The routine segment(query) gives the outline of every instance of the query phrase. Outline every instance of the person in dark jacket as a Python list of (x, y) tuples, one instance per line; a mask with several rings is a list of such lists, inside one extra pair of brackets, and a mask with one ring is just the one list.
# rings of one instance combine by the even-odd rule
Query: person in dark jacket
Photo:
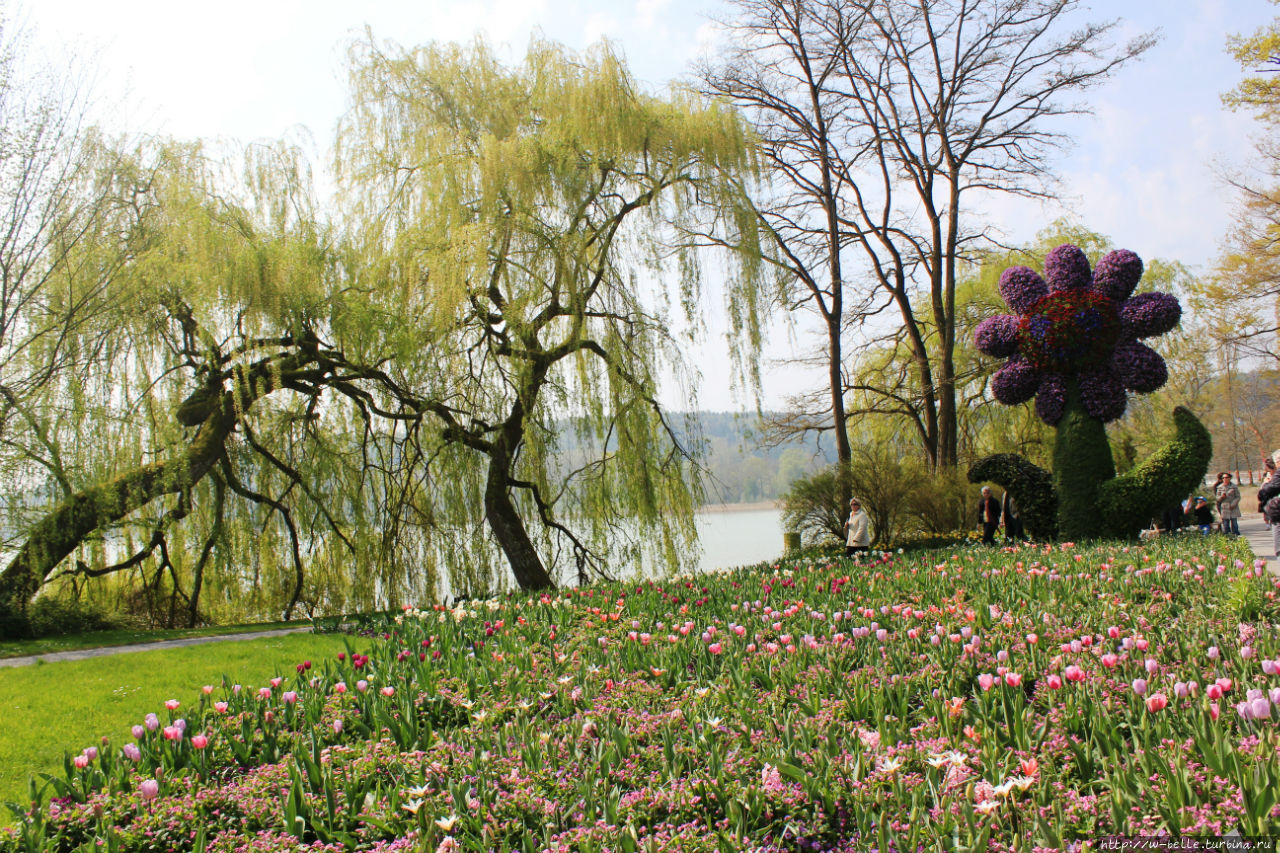
[(1201, 534), (1206, 536), (1210, 533), (1214, 520), (1213, 512), (1204, 496), (1197, 496), (1194, 500), (1193, 513)]
[(1020, 517), (1019, 509), (1010, 492), (1006, 489), (1002, 498), (1002, 514), (1006, 541), (1021, 541), (1026, 537)]
[(999, 528), (1001, 517), (1001, 509), (1000, 502), (993, 497), (990, 487), (984, 486), (981, 491), (982, 496), (978, 506), (979, 521), (983, 529), (982, 543), (990, 545), (995, 545), (994, 533)]

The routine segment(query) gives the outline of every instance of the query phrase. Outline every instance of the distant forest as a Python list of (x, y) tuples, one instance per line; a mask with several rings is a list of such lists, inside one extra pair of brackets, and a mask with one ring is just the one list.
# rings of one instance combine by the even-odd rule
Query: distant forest
[(781, 497), (796, 478), (811, 473), (836, 461), (833, 443), (814, 436), (804, 441), (796, 439), (772, 447), (762, 444), (759, 418), (753, 413), (698, 412), (693, 414), (705, 442), (706, 464), (710, 471), (705, 500), (707, 504), (730, 504), (773, 500)]

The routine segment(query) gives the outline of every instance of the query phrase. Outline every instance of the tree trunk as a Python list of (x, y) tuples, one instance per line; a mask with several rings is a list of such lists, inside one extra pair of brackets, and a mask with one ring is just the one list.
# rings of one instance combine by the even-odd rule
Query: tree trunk
[(486, 518), (493, 533), (504, 553), (520, 588), (526, 590), (552, 588), (554, 584), (543, 564), (512, 501), (507, 482), (506, 460), (500, 456), (491, 456), (485, 494)]
[(61, 503), (33, 527), (22, 548), (0, 575), (0, 619), (6, 613), (25, 613), (27, 604), (37, 593), (47, 576), (93, 532), (103, 526), (117, 521), (162, 495), (179, 493), (196, 485), (207, 473), (223, 451), (226, 440), (236, 424), (235, 412), (228, 398), (227, 405), (218, 408), (206, 418), (192, 443), (178, 459), (139, 467), (108, 482), (99, 484), (76, 493)]

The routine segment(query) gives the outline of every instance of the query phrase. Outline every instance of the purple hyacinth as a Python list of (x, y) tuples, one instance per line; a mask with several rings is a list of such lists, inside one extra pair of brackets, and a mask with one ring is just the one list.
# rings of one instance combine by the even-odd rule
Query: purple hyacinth
[(1083, 407), (1090, 416), (1104, 422), (1120, 418), (1126, 407), (1126, 391), (1148, 393), (1161, 387), (1168, 378), (1163, 357), (1138, 340), (1166, 333), (1177, 325), (1182, 314), (1177, 298), (1165, 293), (1133, 294), (1143, 272), (1142, 260), (1130, 250), (1116, 250), (1103, 257), (1091, 273), (1087, 258), (1077, 246), (1061, 245), (1048, 252), (1043, 277), (1025, 266), (1008, 267), (1000, 277), (999, 292), (1015, 314), (987, 318), (975, 330), (975, 346), (987, 356), (1010, 359), (992, 378), (992, 393), (1000, 402), (1014, 406), (1035, 397), (1036, 412), (1047, 424), (1057, 425), (1066, 410), (1068, 382), (1075, 380)]

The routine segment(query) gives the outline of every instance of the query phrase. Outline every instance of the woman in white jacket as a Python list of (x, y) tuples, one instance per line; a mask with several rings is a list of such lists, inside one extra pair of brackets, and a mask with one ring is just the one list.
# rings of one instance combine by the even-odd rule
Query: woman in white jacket
[(863, 511), (859, 500), (855, 497), (850, 502), (850, 515), (845, 526), (847, 538), (846, 556), (851, 556), (856, 553), (869, 551), (871, 536), (870, 525), (867, 513)]

